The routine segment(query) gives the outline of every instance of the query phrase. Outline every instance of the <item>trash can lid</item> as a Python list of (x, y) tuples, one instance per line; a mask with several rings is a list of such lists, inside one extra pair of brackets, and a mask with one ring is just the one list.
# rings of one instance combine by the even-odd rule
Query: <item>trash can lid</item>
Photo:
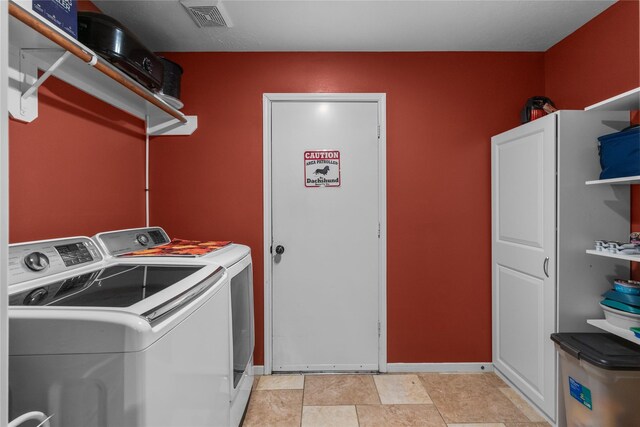
[(566, 352), (577, 359), (584, 360), (593, 365), (606, 370), (622, 370), (633, 371), (640, 370), (640, 346), (615, 335), (607, 333), (555, 333), (551, 335), (551, 339), (556, 343)]

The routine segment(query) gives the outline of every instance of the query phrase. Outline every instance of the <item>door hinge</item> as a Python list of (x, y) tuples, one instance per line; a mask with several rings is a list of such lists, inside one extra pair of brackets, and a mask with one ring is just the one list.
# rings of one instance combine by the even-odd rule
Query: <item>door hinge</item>
[(377, 125), (377, 136), (379, 140), (380, 138), (380, 131), (381, 133), (380, 125)]
[(378, 224), (378, 238), (380, 238), (381, 234), (381, 226), (379, 222)]
[(378, 323), (378, 337), (382, 336), (381, 335), (381, 325), (379, 321)]

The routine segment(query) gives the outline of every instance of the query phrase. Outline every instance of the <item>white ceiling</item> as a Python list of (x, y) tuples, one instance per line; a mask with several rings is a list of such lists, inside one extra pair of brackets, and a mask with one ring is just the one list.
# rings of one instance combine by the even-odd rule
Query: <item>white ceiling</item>
[[(477, 0), (414, 1), (318, 0), (277, 1), (267, 0), (226, 0), (222, 2), (233, 23), (233, 28), (198, 28), (179, 1), (167, 0), (94, 0), (95, 4), (105, 13), (119, 20), (154, 51), (545, 51), (613, 4), (615, 0), (507, 0), (499, 1)], [(201, 0), (202, 4), (214, 5), (217, 0)]]

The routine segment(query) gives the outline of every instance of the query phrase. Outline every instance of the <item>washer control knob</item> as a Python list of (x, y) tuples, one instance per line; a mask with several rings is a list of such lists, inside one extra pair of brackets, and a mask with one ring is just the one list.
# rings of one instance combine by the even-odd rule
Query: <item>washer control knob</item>
[(27, 267), (28, 268), (33, 271), (41, 271), (45, 269), (49, 266), (49, 260), (47, 256), (43, 253), (39, 252), (33, 252), (24, 257), (24, 262)]
[(149, 243), (149, 239), (147, 235), (143, 234), (139, 234), (136, 236), (136, 240), (142, 245), (145, 246)]
[(23, 302), (24, 305), (37, 305), (47, 297), (48, 291), (44, 288), (38, 288), (28, 294), (25, 298)]

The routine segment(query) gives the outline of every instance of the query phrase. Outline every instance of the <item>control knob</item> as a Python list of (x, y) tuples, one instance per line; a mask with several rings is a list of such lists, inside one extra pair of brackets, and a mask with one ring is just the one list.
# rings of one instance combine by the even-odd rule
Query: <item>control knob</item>
[(45, 269), (49, 266), (49, 260), (47, 256), (43, 253), (39, 252), (33, 252), (24, 257), (24, 261), (25, 265), (31, 270), (36, 272), (41, 271)]
[(139, 234), (136, 236), (136, 240), (142, 245), (145, 246), (149, 243), (149, 239), (147, 235), (143, 234)]
[(23, 302), (24, 305), (38, 305), (47, 297), (48, 293), (47, 289), (43, 288), (38, 288), (28, 294), (25, 298)]

